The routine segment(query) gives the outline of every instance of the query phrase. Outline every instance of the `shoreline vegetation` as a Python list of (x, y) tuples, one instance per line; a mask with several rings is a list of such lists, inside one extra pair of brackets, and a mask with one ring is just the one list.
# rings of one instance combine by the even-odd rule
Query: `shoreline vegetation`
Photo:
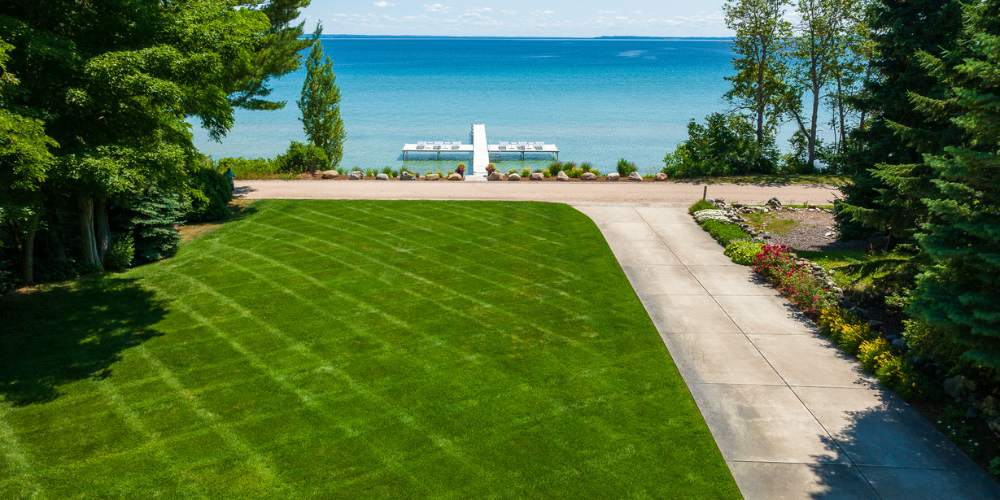
[[(214, 162), (215, 169), (221, 173), (231, 169), (237, 180), (446, 180), (449, 174), (465, 167), (464, 163), (457, 163), (453, 169), (442, 169), (436, 165), (424, 168), (389, 167), (375, 168), (349, 168), (337, 167), (329, 170), (301, 171), (287, 171), (280, 157), (276, 159), (256, 158), (224, 158)], [(512, 174), (517, 174), (517, 180), (589, 182), (627, 181), (631, 173), (640, 171), (633, 163), (623, 160), (620, 164), (607, 173), (587, 162), (579, 164), (558, 161), (532, 167), (505, 169), (503, 162), (491, 164), (491, 168), (501, 176), (489, 179), (495, 181), (510, 181)], [(840, 188), (850, 183), (848, 176), (828, 174), (755, 174), (682, 178), (674, 178), (663, 172), (637, 174), (645, 181), (671, 182), (697, 184), (736, 184), (770, 186), (793, 185), (813, 185)], [(353, 172), (362, 172), (361, 179), (352, 179), (349, 174)], [(533, 173), (542, 173), (542, 179), (530, 179)], [(608, 178), (608, 173), (618, 174), (618, 178)], [(565, 172), (566, 178), (560, 179), (559, 172)], [(412, 178), (404, 178), (404, 172), (411, 174)], [(379, 174), (385, 174), (385, 179), (378, 179)], [(594, 177), (584, 176), (585, 173), (593, 173)]]

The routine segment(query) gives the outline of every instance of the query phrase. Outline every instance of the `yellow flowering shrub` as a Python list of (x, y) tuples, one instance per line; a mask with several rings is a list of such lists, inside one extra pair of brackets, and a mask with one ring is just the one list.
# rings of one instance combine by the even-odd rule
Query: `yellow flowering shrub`
[(906, 397), (919, 393), (920, 383), (917, 374), (911, 365), (900, 355), (893, 351), (890, 344), (876, 332), (871, 329), (869, 325), (839, 306), (830, 306), (822, 309), (819, 314), (818, 323), (822, 331), (844, 350), (857, 356), (864, 369), (873, 374), (884, 384)]

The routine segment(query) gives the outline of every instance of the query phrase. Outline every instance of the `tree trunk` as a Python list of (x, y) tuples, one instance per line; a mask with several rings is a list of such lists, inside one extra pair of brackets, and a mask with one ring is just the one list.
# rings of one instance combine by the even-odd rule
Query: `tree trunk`
[(838, 77), (837, 80), (837, 92), (836, 105), (839, 121), (839, 136), (838, 153), (843, 154), (846, 150), (847, 133), (846, 130), (846, 114), (843, 90), (843, 84), (842, 79)]
[(36, 211), (27, 226), (22, 244), (22, 279), (26, 285), (34, 285), (34, 254), (35, 238), (37, 231), (40, 215)]
[(94, 199), (88, 196), (81, 196), (79, 200), (79, 219), (81, 234), (83, 263), (89, 267), (96, 269), (102, 269), (96, 242), (96, 237), (94, 227)]
[(812, 109), (809, 133), (808, 134), (808, 163), (810, 170), (815, 170), (816, 151), (817, 141), (818, 117), (820, 102), (820, 96), (821, 88), (814, 84), (812, 95)]
[[(757, 144), (762, 150), (764, 143), (764, 124), (766, 109), (766, 97), (764, 87), (764, 77), (767, 63), (768, 51), (764, 48), (761, 53), (761, 57), (757, 68), (756, 111), (756, 134)], [(766, 41), (761, 43), (766, 46)]]
[(95, 220), (96, 243), (99, 259), (103, 262), (105, 256), (110, 243), (110, 231), (108, 219), (106, 198), (102, 197), (95, 198), (94, 208)]

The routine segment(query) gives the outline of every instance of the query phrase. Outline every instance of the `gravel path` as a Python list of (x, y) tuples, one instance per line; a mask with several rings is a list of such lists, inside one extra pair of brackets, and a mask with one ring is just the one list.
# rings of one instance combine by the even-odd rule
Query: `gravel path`
[[(377, 181), (249, 180), (237, 182), (237, 194), (248, 199), (371, 199), (503, 200), (528, 201), (620, 203), (653, 203), (685, 206), (702, 197), (703, 185), (671, 182), (616, 183), (501, 182), (477, 183), (437, 181)], [(840, 194), (837, 188), (801, 185), (771, 186), (728, 184), (713, 184), (708, 187), (708, 196), (734, 202), (760, 204), (775, 196), (784, 203), (829, 204)]]

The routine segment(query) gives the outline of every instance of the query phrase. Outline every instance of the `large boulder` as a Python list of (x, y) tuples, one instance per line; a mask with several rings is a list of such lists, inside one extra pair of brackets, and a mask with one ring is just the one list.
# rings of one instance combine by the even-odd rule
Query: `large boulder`
[(435, 181), (439, 180), (441, 176), (439, 174), (435, 173), (431, 173), (426, 175), (425, 174), (424, 179), (427, 181)]
[(488, 180), (491, 181), (501, 181), (503, 180), (503, 176), (500, 172), (496, 171), (492, 171), (488, 176)]
[(591, 172), (585, 172), (579, 177), (584, 181), (593, 181), (597, 179), (597, 175), (595, 173)]
[(559, 171), (556, 177), (557, 182), (558, 181), (569, 181), (570, 177), (563, 171)]
[(643, 181), (643, 177), (637, 172), (633, 172), (629, 174), (628, 179), (630, 181), (637, 182), (641, 182)]
[(360, 180), (364, 179), (364, 173), (356, 170), (357, 171), (353, 171), (348, 175), (349, 180)]
[(530, 180), (535, 181), (540, 181), (544, 180), (544, 174), (540, 172), (532, 172), (530, 176)]
[(668, 179), (668, 175), (665, 173), (661, 172), (656, 174), (655, 179), (656, 181), (661, 182), (669, 180)]
[(404, 180), (405, 181), (410, 180), (414, 180), (417, 178), (414, 174), (407, 171), (402, 171), (400, 175), (400, 180)]
[(778, 198), (774, 197), (773, 197), (766, 202), (765, 206), (766, 206), (773, 209), (780, 209), (782, 208), (782, 204)]
[(508, 175), (507, 180), (510, 181), (519, 181), (521, 180), (521, 176), (516, 173), (512, 173)]
[(447, 180), (452, 181), (459, 181), (463, 180), (463, 176), (459, 174), (456, 172), (452, 172), (452, 173), (448, 175)]
[(388, 175), (389, 174), (382, 173), (378, 173), (376, 176), (376, 180), (385, 181), (386, 181), (390, 179)]
[(324, 179), (335, 179), (339, 177), (341, 175), (335, 170), (328, 170), (321, 172), (321, 178)]
[(610, 181), (614, 182), (619, 180), (621, 176), (617, 173), (613, 172), (607, 175), (607, 180)]

